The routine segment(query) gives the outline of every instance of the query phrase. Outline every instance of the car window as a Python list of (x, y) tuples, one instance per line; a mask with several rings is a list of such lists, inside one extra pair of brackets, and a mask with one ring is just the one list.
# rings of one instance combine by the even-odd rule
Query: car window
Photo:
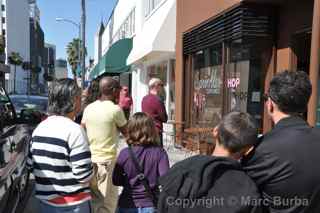
[(17, 111), (18, 112), (19, 112), (23, 109), (32, 109), (37, 110), (42, 112), (46, 112), (47, 110), (47, 100), (45, 99), (36, 98), (32, 97), (11, 97), (11, 99)]
[(3, 102), (8, 102), (9, 100), (3, 88), (0, 87), (0, 101)]

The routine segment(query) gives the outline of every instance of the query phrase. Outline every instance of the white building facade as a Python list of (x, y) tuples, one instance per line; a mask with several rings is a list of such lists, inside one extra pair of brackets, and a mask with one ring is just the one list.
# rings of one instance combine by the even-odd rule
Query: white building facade
[(165, 85), (165, 94), (163, 97), (170, 120), (174, 120), (174, 79), (175, 57), (176, 23), (176, 0), (119, 0), (113, 11), (113, 12), (104, 28), (105, 28), (101, 34), (101, 25), (95, 38), (95, 63), (97, 63), (100, 56), (107, 52), (111, 45), (120, 39), (129, 38), (133, 38), (133, 47), (127, 59), (127, 65), (131, 65), (131, 92), (134, 99), (133, 112), (141, 111), (141, 103), (142, 99), (148, 92), (148, 82), (152, 77), (156, 77), (162, 79)]
[[(14, 52), (18, 53), (22, 57), (23, 61), (30, 61), (30, 38), (29, 15), (29, 0), (1, 0), (1, 14), (2, 18), (1, 25), (1, 34), (5, 37), (6, 45), (5, 51), (6, 57), (6, 64), (9, 64), (8, 57)], [(10, 65), (11, 68), (10, 73), (6, 73), (6, 88), (9, 93), (13, 92), (14, 84), (15, 86), (16, 93), (23, 94), (27, 94), (27, 83), (28, 73), (23, 70), (21, 66), (16, 66), (16, 73), (13, 65)]]

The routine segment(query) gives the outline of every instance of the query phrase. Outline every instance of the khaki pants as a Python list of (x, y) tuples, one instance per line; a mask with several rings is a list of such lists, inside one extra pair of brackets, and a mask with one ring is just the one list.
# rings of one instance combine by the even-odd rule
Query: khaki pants
[(92, 179), (90, 185), (91, 190), (92, 194), (92, 201), (93, 213), (115, 213), (116, 207), (117, 207), (118, 197), (118, 187), (113, 185), (112, 182), (112, 173), (114, 168), (115, 162), (115, 160), (111, 160), (104, 163), (95, 163), (95, 175)]

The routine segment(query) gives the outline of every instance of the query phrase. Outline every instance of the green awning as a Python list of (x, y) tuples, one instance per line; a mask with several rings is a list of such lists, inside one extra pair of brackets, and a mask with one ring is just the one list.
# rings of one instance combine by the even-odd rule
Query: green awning
[(94, 79), (101, 75), (106, 74), (114, 75), (115, 74), (120, 74), (124, 72), (126, 72), (130, 70), (130, 66), (127, 66), (126, 61), (131, 51), (132, 47), (132, 39), (129, 39), (125, 38), (127, 39), (122, 39), (114, 43), (109, 49), (105, 55), (101, 58), (99, 62), (93, 69), (90, 74), (90, 79)]

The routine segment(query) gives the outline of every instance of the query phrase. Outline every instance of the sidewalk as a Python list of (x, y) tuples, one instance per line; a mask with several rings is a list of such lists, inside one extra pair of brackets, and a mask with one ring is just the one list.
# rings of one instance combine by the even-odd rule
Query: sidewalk
[[(183, 150), (178, 149), (174, 148), (172, 141), (171, 142), (169, 138), (168, 141), (164, 141), (164, 146), (168, 154), (170, 163), (170, 167), (171, 167), (176, 163), (191, 155), (186, 156), (186, 152)], [(24, 209), (24, 211), (19, 211), (15, 213), (38, 213), (39, 211), (39, 206), (38, 201), (34, 196), (34, 178), (32, 175), (30, 178), (30, 183), (29, 187), (32, 192), (30, 192), (30, 197), (28, 203)], [(124, 139), (121, 139), (119, 144), (118, 151), (122, 151), (120, 150), (127, 146)]]

